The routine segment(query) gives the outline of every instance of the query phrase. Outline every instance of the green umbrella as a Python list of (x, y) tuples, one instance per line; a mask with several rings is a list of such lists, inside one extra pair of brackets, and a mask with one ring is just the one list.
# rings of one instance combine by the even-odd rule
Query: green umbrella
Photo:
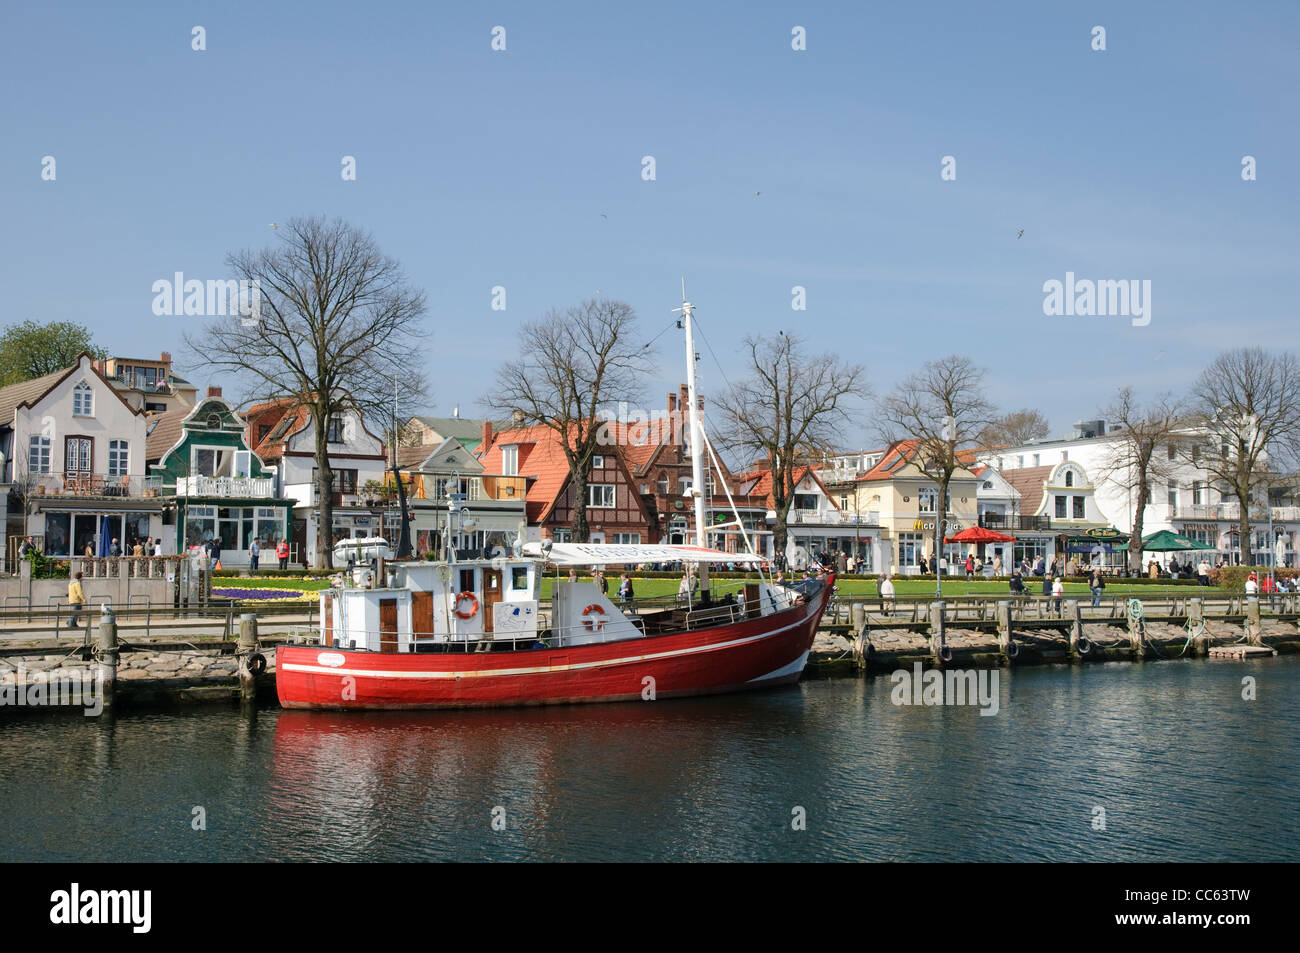
[(1211, 550), (1215, 547), (1166, 530), (1162, 530), (1143, 538), (1142, 545), (1143, 551), (1154, 552), (1162, 552), (1204, 550)]

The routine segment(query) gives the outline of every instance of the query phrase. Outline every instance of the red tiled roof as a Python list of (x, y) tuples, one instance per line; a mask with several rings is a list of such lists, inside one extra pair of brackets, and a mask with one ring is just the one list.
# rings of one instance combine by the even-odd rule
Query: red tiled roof
[(569, 466), (556, 431), (544, 424), (493, 433), (492, 443), (485, 448), (480, 447), (478, 456), (487, 473), (504, 473), (502, 446), (519, 445), (518, 475), (531, 477), (526, 496), (527, 519), (530, 523), (539, 524), (545, 519), (558, 500), (569, 479)]
[[(247, 422), (246, 433), (246, 442), (264, 462), (278, 459), (282, 456), (288, 436), (304, 427), (310, 417), (310, 408), (300, 405), (296, 398), (286, 397), (252, 405), (244, 415)], [(265, 437), (259, 441), (256, 436), (262, 425), (270, 428)]]
[(902, 462), (910, 458), (914, 453), (920, 441), (913, 439), (896, 441), (887, 448), (877, 465), (858, 477), (858, 481), (869, 481), (891, 479)]

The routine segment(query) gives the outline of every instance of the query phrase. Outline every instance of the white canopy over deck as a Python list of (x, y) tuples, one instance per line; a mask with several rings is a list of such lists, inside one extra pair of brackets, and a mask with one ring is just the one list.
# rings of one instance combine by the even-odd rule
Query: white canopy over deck
[(524, 545), (525, 555), (543, 559), (562, 567), (572, 567), (606, 565), (633, 565), (645, 563), (679, 562), (690, 563), (729, 563), (758, 566), (767, 562), (766, 557), (749, 553), (734, 553), (686, 545), (630, 545), (575, 543), (554, 543), (547, 550), (542, 543), (531, 542)]

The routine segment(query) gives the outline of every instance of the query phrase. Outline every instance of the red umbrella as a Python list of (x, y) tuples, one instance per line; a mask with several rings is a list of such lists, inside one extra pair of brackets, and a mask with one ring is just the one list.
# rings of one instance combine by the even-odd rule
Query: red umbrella
[(1015, 537), (996, 532), (983, 527), (974, 526), (961, 531), (945, 539), (945, 542), (974, 543), (980, 544), (987, 543), (1014, 541)]

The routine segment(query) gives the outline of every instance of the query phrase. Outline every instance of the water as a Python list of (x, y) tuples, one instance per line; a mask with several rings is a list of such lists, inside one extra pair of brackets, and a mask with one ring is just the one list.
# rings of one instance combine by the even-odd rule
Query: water
[[(226, 710), (124, 715), (99, 721), (75, 715), (0, 719), (4, 758), (0, 787), (0, 860), (696, 860), (1253, 861), (1298, 859), (1300, 826), (1292, 807), (1300, 779), (1300, 658), (1247, 662), (1126, 663), (1001, 671), (998, 715), (980, 716), (977, 708), (895, 707), (888, 678), (810, 681), (786, 690), (697, 700), (483, 712), (341, 714)], [(1242, 677), (1256, 677), (1258, 700), (1242, 700)], [(493, 808), (504, 809), (505, 830), (492, 830)], [(207, 830), (193, 830), (194, 808), (202, 808)], [(1092, 829), (1097, 807), (1105, 809), (1105, 831)], [(807, 829), (791, 829), (801, 807)]]

